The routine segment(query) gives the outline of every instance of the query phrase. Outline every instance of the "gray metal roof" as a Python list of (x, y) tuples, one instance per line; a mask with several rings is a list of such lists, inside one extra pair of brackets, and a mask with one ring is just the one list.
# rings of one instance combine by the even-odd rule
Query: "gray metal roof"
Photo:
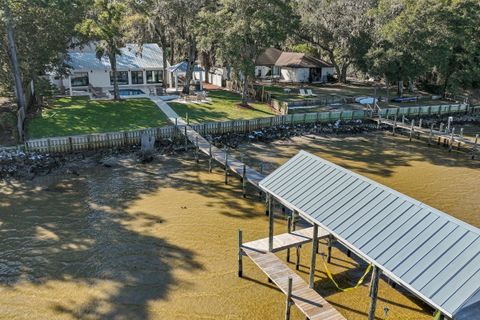
[(304, 151), (302, 151), (260, 182), (260, 187), (266, 192), (271, 194), (286, 206), (298, 211), (304, 218), (324, 228), (358, 255), (381, 268), (385, 274), (407, 288), (426, 302), (454, 319), (472, 319), (467, 315), (480, 314), (480, 229), (461, 221), (425, 204), (371, 180)]
[[(140, 46), (135, 44), (127, 44), (124, 48), (120, 48), (121, 54), (117, 56), (117, 69), (119, 70), (141, 69), (163, 69), (163, 58), (162, 49), (156, 44), (151, 43)], [(103, 70), (111, 70), (110, 60), (107, 57), (97, 58), (93, 45), (93, 49), (89, 50), (83, 50), (68, 52), (69, 58), (67, 63), (74, 71)]]
[[(187, 61), (183, 61), (181, 62), (176, 64), (168, 68), (169, 73), (170, 72), (174, 72), (185, 73), (187, 70), (188, 66), (188, 62)], [(194, 65), (194, 71), (196, 72), (200, 72), (205, 71), (203, 68), (197, 65)]]

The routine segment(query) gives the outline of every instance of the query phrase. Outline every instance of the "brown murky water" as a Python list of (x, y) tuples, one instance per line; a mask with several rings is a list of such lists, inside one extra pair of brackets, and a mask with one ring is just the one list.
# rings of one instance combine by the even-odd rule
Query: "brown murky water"
[[(205, 162), (197, 166), (187, 155), (188, 159), (166, 157), (159, 162), (147, 165), (137, 165), (125, 160), (116, 168), (99, 168), (84, 170), (80, 177), (66, 178), (51, 177), (2, 185), (0, 195), (0, 319), (283, 319), (285, 298), (247, 258), (243, 280), (236, 277), (236, 258), (237, 230), (242, 228), (246, 240), (266, 237), (267, 225), (263, 204), (253, 196), (243, 200), (239, 182), (233, 178), (230, 185), (224, 186), (222, 171), (207, 174)], [(338, 138), (296, 138), (292, 141), (263, 145), (244, 146), (249, 164), (258, 164), (261, 159), (269, 163), (268, 170), (285, 161), (299, 150), (304, 149), (347, 167), (447, 212), (476, 226), (480, 225), (480, 198), (478, 194), (480, 183), (479, 163), (466, 160), (465, 154), (456, 154), (382, 135), (370, 135), (366, 137)], [(367, 285), (346, 293), (338, 292), (326, 277), (319, 258), (316, 288), (323, 295), (349, 319), (365, 319), (369, 303)], [(384, 319), (383, 307), (391, 309), (389, 319), (431, 319), (428, 308), (381, 282), (377, 317)], [(350, 286), (359, 278), (365, 267), (350, 259), (338, 249), (334, 249), (331, 269), (342, 286)], [(275, 231), (283, 232), (286, 223), (278, 218)], [(307, 265), (309, 248), (302, 251), (302, 263)], [(304, 319), (294, 307), (292, 319)], [(306, 278), (309, 274), (306, 266), (299, 273)]]

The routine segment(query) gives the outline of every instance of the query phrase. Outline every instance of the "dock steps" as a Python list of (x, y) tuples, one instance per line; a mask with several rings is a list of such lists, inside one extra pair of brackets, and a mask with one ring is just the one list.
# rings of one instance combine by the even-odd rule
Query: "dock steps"
[(292, 277), (292, 301), (307, 318), (311, 320), (347, 320), (341, 314), (313, 289), (309, 288), (308, 284), (273, 253), (269, 252), (263, 252), (245, 247), (242, 247), (243, 252), (252, 260), (285, 295), (288, 295), (288, 279)]
[[(312, 241), (313, 235), (313, 227), (273, 236), (273, 252), (268, 252), (268, 238), (257, 240), (242, 244), (240, 248), (243, 254), (249, 257), (284, 294), (288, 296), (288, 288), (289, 278), (292, 278), (292, 283), (291, 300), (308, 319), (313, 320), (347, 320), (320, 295), (313, 289), (297, 274), (273, 253), (283, 250), (301, 245)], [(319, 240), (330, 236), (330, 234), (325, 230), (319, 227), (317, 239)]]

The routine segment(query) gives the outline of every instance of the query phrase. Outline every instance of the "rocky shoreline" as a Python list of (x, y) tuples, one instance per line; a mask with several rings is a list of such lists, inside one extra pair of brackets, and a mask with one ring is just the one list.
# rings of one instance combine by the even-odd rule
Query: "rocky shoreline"
[[(49, 154), (34, 152), (26, 154), (22, 150), (0, 151), (0, 179), (32, 179), (37, 176), (47, 175), (52, 173), (79, 176), (81, 169), (99, 165), (112, 168), (121, 158), (128, 158), (140, 163), (151, 162), (158, 156), (185, 152), (184, 138), (180, 138), (176, 140), (164, 140), (156, 142), (154, 150), (148, 153), (142, 152), (140, 146), (136, 146), (61, 154)], [(282, 125), (263, 129), (241, 134), (235, 133), (228, 133), (220, 135), (211, 135), (204, 137), (219, 148), (237, 148), (240, 144), (248, 142), (268, 142), (288, 139), (292, 137), (314, 134), (325, 135), (356, 135), (389, 129), (382, 126), (378, 128), (376, 123), (370, 121), (354, 120), (352, 121), (339, 121), (331, 123), (311, 123), (291, 125)], [(454, 125), (458, 127), (462, 125), (480, 125), (480, 117), (476, 115), (465, 115), (454, 118)], [(437, 127), (442, 123), (447, 123), (448, 117), (421, 118), (424, 126), (429, 126), (433, 123)], [(420, 117), (405, 119), (410, 122), (413, 118), (417, 124)], [(188, 148), (194, 147), (189, 144)]]

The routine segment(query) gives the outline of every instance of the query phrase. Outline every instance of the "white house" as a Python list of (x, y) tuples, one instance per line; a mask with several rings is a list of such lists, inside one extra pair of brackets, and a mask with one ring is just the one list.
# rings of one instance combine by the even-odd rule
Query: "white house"
[[(134, 44), (128, 44), (120, 50), (122, 54), (117, 56), (117, 73), (116, 75), (122, 95), (148, 94), (163, 84), (163, 53), (161, 48), (156, 44), (145, 44), (141, 46)], [(65, 80), (58, 77), (51, 76), (51, 82), (59, 87), (63, 81), (63, 85), (70, 93), (70, 95), (79, 94), (90, 92), (102, 92), (108, 95), (113, 89), (113, 76), (109, 59), (105, 57), (98, 59), (95, 52), (95, 47), (92, 45), (81, 49), (73, 50), (68, 53), (68, 60), (65, 62), (70, 66), (71, 72), (70, 76)]]
[(326, 82), (329, 75), (333, 75), (335, 71), (334, 67), (330, 64), (320, 59), (315, 58), (302, 53), (290, 52), (284, 52), (275, 48), (268, 48), (256, 59), (256, 76), (260, 79), (270, 79), (288, 82)]

